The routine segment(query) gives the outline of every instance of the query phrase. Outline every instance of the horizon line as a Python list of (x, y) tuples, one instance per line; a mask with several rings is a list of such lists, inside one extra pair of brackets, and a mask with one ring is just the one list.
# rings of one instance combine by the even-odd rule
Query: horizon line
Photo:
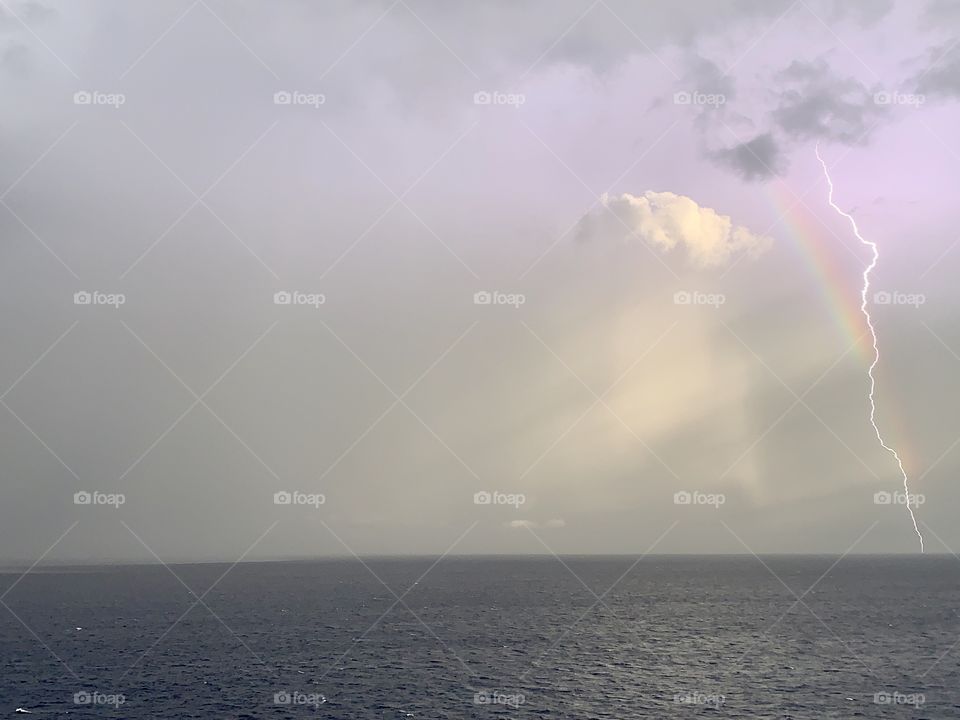
[(32, 566), (29, 561), (11, 560), (0, 561), (0, 574), (20, 572), (30, 567), (30, 572), (47, 568), (145, 567), (172, 565), (246, 565), (276, 563), (299, 563), (350, 560), (405, 560), (474, 559), (502, 560), (507, 559), (606, 558), (739, 558), (773, 557), (792, 558), (808, 557), (839, 558), (845, 557), (866, 558), (902, 558), (938, 557), (955, 558), (950, 552), (925, 553), (905, 551), (901, 552), (862, 552), (858, 553), (820, 552), (702, 553), (693, 552), (633, 553), (629, 552), (609, 553), (480, 553), (443, 554), (439, 553), (370, 553), (272, 557), (237, 560), (225, 559), (178, 559), (170, 561), (122, 559), (89, 559), (51, 560), (41, 565)]

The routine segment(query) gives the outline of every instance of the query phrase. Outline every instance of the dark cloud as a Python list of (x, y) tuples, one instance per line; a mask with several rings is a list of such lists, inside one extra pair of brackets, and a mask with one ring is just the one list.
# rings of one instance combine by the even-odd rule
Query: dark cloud
[(56, 10), (36, 0), (28, 0), (24, 2), (7, 3), (0, 7), (0, 29), (16, 27), (23, 28), (21, 22), (31, 26), (54, 18), (57, 14)]
[(16, 76), (25, 76), (30, 69), (34, 54), (28, 45), (30, 41), (30, 35), (27, 29), (37, 27), (56, 19), (57, 11), (35, 0), (0, 5), (0, 68)]
[(736, 89), (734, 79), (723, 71), (717, 64), (701, 56), (696, 56), (690, 64), (690, 68), (684, 77), (684, 82), (689, 90), (709, 94), (717, 94), (722, 95), (728, 100), (732, 100), (736, 95)]
[(18, 44), (14, 44), (0, 49), (0, 67), (17, 74), (23, 74), (28, 70), (31, 58), (31, 54), (27, 47)]
[(793, 145), (812, 140), (824, 140), (851, 145), (865, 143), (889, 108), (876, 100), (878, 89), (870, 88), (851, 78), (837, 77), (824, 59), (811, 62), (795, 61), (774, 75), (774, 81), (780, 85), (774, 93), (774, 105), (768, 116), (765, 129), (750, 140), (728, 147), (707, 151), (707, 157), (722, 166), (732, 170), (746, 181), (762, 181), (778, 175), (786, 170), (785, 152)]
[(773, 113), (773, 119), (784, 134), (797, 140), (823, 139), (849, 144), (863, 144), (884, 113), (886, 108), (873, 100), (876, 90), (869, 89), (854, 79), (837, 77), (823, 59), (810, 63), (795, 61), (777, 76), (785, 85), (779, 95), (778, 104)]
[(727, 148), (711, 152), (708, 156), (719, 164), (732, 170), (747, 181), (766, 180), (783, 172), (785, 163), (780, 147), (771, 133), (763, 133), (746, 142)]
[(838, 19), (848, 15), (853, 17), (864, 29), (875, 25), (891, 11), (894, 5), (893, 0), (861, 0), (854, 2), (847, 0), (837, 0), (833, 10), (833, 18)]
[(960, 98), (960, 37), (929, 49), (924, 69), (912, 79), (912, 85), (917, 93), (934, 98)]
[(960, 23), (960, 4), (953, 0), (932, 0), (926, 7), (923, 12), (921, 19), (921, 26), (930, 29), (942, 28), (945, 24), (952, 23), (955, 28), (957, 23)]

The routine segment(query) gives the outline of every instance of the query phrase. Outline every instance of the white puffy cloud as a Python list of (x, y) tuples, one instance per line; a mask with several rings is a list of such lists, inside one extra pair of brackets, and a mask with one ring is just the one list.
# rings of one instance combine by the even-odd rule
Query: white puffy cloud
[(723, 265), (740, 253), (755, 255), (764, 251), (770, 244), (771, 238), (755, 234), (746, 227), (735, 225), (729, 216), (723, 215), (708, 207), (702, 207), (688, 197), (669, 192), (646, 191), (641, 197), (626, 193), (617, 196), (603, 195), (602, 205), (581, 220), (577, 235), (582, 238), (613, 237), (624, 240), (636, 237), (666, 253), (682, 245), (690, 262), (699, 267), (714, 267)]

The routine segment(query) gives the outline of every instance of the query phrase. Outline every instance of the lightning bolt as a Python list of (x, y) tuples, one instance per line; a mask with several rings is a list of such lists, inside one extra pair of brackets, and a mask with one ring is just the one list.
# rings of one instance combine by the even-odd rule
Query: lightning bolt
[(873, 360), (868, 368), (870, 413), (869, 419), (880, 445), (894, 457), (901, 475), (905, 494), (905, 505), (909, 513), (915, 532), (919, 539), (921, 553), (924, 553), (924, 539), (919, 529), (913, 509), (910, 504), (909, 480), (901, 459), (896, 450), (886, 443), (876, 422), (876, 409), (874, 397), (876, 383), (873, 371), (881, 359), (876, 331), (868, 307), (868, 293), (870, 286), (870, 275), (878, 263), (879, 257), (879, 249), (876, 243), (865, 239), (860, 233), (854, 218), (838, 206), (833, 200), (834, 186), (827, 165), (821, 156), (818, 144), (815, 148), (816, 156), (822, 167), (828, 186), (828, 203), (836, 212), (848, 220), (855, 236), (864, 245), (870, 248), (873, 257), (862, 273), (863, 283), (861, 293), (861, 309), (871, 334), (874, 353)]

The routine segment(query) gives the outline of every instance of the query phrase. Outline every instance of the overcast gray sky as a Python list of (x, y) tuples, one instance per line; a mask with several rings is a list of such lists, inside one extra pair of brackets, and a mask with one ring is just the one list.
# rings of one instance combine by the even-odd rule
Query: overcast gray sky
[(876, 369), (877, 426), (904, 460), (928, 552), (960, 551), (957, 474), (960, 457), (957, 190), (960, 14), (951, 2), (703, 1), (636, 3), (623, 0), (459, 3), (418, 0), (343, 2), (168, 2), (6, 0), (0, 7), (0, 191), (2, 338), (0, 369), (0, 561), (197, 560), (377, 553), (866, 552), (916, 552), (920, 547), (905, 505), (876, 503), (875, 493), (902, 490), (899, 470), (870, 427), (867, 372), (874, 355), (858, 296), (870, 252), (829, 204), (816, 144), (834, 179), (836, 200), (881, 252), (869, 296), (881, 357)]

